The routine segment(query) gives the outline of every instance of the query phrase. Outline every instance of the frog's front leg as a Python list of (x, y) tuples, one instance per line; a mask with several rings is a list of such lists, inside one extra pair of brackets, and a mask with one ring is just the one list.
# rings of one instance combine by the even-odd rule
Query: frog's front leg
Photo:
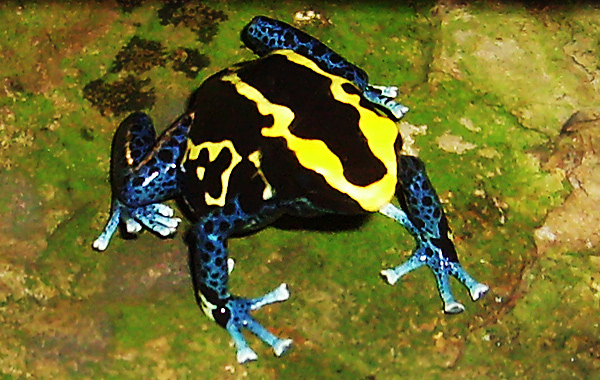
[(151, 119), (144, 113), (138, 112), (130, 115), (119, 125), (113, 140), (111, 159), (111, 170), (112, 200), (111, 216), (101, 235), (93, 243), (94, 248), (101, 251), (106, 248), (120, 221), (124, 222), (128, 232), (133, 233), (139, 232), (143, 226), (163, 236), (172, 235), (181, 220), (173, 217), (173, 209), (160, 203), (179, 194), (178, 164), (186, 145), (187, 134), (194, 115), (185, 115), (178, 120), (155, 142), (155, 132)]
[(432, 270), (435, 276), (439, 292), (444, 303), (444, 312), (451, 314), (459, 313), (464, 310), (464, 306), (455, 300), (452, 294), (449, 283), (449, 276), (453, 276), (468, 288), (472, 299), (476, 300), (482, 297), (489, 289), (486, 285), (477, 282), (460, 265), (446, 218), (438, 197), (426, 174), (423, 162), (416, 157), (408, 156), (399, 156), (399, 182), (397, 194), (402, 210), (390, 204), (383, 207), (380, 212), (394, 219), (406, 227), (417, 242), (417, 248), (411, 257), (404, 263), (394, 268), (384, 270), (380, 273), (393, 285), (400, 277), (417, 268), (426, 265)]
[(245, 214), (235, 200), (216, 210), (200, 219), (192, 231), (194, 240), (191, 246), (192, 254), (192, 271), (197, 300), (203, 311), (207, 316), (229, 332), (237, 348), (237, 359), (239, 363), (256, 360), (258, 356), (248, 345), (242, 334), (242, 329), (248, 329), (273, 348), (275, 355), (280, 356), (290, 348), (292, 341), (288, 339), (281, 339), (270, 332), (250, 316), (250, 312), (272, 303), (283, 301), (289, 299), (289, 292), (286, 284), (282, 284), (271, 292), (259, 298), (249, 299), (237, 297), (230, 294), (228, 288), (228, 279), (229, 271), (226, 241), (231, 234), (248, 226), (260, 224), (260, 220), (256, 217)]
[(388, 111), (395, 119), (400, 119), (409, 111), (408, 107), (396, 102), (394, 98), (398, 95), (397, 86), (378, 86), (369, 84), (367, 72), (349, 62), (317, 39), (298, 29), (286, 23), (263, 16), (256, 16), (243, 30), (241, 36), (244, 43), (259, 56), (263, 56), (275, 50), (291, 50), (297, 53), (315, 61), (325, 71), (344, 78), (354, 83), (363, 93), (368, 100)]

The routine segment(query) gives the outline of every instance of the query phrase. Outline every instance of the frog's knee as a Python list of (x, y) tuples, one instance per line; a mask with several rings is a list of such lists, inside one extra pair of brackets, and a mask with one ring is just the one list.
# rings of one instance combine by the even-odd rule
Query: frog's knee
[(154, 145), (156, 138), (156, 132), (151, 118), (146, 114), (142, 112), (136, 112), (131, 114), (123, 120), (117, 129), (114, 136), (112, 150), (113, 161), (115, 166), (114, 170), (118, 171), (124, 169), (123, 166), (128, 168), (140, 163), (145, 156), (149, 153)]

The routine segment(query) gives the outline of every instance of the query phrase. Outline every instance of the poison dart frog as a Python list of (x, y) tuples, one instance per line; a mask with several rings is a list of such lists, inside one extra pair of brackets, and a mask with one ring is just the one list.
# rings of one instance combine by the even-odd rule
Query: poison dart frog
[[(187, 109), (157, 140), (151, 119), (144, 113), (132, 113), (119, 125), (113, 140), (111, 161), (112, 207), (110, 220), (93, 246), (101, 251), (106, 248), (119, 223), (123, 222), (128, 232), (137, 233), (144, 227), (164, 237), (174, 233), (180, 222), (171, 208), (161, 203), (177, 197), (190, 210), (195, 222), (191, 230), (191, 271), (197, 302), (206, 315), (228, 331), (234, 341), (239, 363), (258, 359), (242, 335), (242, 329), (248, 329), (273, 348), (275, 355), (280, 356), (291, 346), (292, 340), (277, 337), (250, 316), (250, 312), (272, 303), (287, 300), (290, 294), (285, 283), (260, 298), (243, 298), (230, 293), (228, 278), (234, 262), (228, 258), (227, 240), (232, 234), (262, 228), (285, 214), (308, 216), (330, 213), (347, 215), (378, 212), (397, 221), (411, 233), (416, 242), (416, 249), (408, 260), (395, 268), (383, 270), (380, 274), (391, 284), (412, 270), (425, 265), (433, 271), (446, 313), (460, 313), (465, 307), (454, 299), (449, 286), (449, 276), (454, 276), (467, 287), (473, 300), (478, 300), (489, 288), (475, 280), (460, 266), (444, 211), (420, 159), (401, 154), (402, 140), (395, 122), (409, 110), (395, 101), (397, 87), (371, 86), (366, 73), (311, 36), (281, 21), (260, 16), (253, 19), (242, 31), (242, 41), (260, 57), (223, 70), (209, 77), (192, 96)], [(391, 204), (394, 196), (400, 206)]]

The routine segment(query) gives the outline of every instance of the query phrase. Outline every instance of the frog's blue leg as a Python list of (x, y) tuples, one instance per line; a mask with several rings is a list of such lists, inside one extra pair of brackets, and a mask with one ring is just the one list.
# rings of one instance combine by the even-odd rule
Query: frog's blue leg
[(212, 212), (198, 221), (192, 232), (195, 241), (191, 244), (192, 254), (192, 272), (198, 302), (207, 316), (215, 321), (229, 332), (237, 348), (237, 359), (239, 363), (256, 360), (258, 356), (248, 345), (242, 334), (242, 329), (248, 329), (273, 348), (275, 355), (280, 356), (290, 348), (292, 340), (279, 338), (266, 329), (250, 316), (250, 312), (272, 303), (284, 301), (289, 298), (289, 292), (286, 284), (282, 284), (271, 292), (259, 298), (249, 299), (237, 297), (230, 294), (228, 288), (228, 252), (226, 246), (227, 238), (233, 233), (262, 223), (262, 216), (246, 215), (235, 200), (220, 208), (216, 209)]
[(450, 314), (461, 313), (465, 307), (454, 299), (449, 284), (449, 276), (453, 276), (468, 288), (472, 299), (476, 300), (482, 297), (489, 289), (486, 285), (477, 282), (460, 265), (446, 218), (438, 197), (426, 174), (424, 164), (418, 158), (410, 156), (401, 156), (399, 160), (400, 174), (397, 195), (401, 205), (401, 209), (389, 204), (383, 207), (380, 212), (404, 225), (417, 242), (417, 247), (414, 253), (406, 262), (395, 268), (383, 270), (381, 274), (393, 285), (399, 278), (411, 271), (424, 265), (430, 267), (436, 278), (438, 289), (444, 304), (444, 311)]
[(144, 113), (138, 112), (130, 115), (121, 123), (115, 134), (113, 141), (111, 163), (111, 180), (113, 196), (111, 216), (101, 235), (93, 242), (93, 247), (101, 251), (106, 248), (120, 221), (125, 223), (127, 231), (131, 233), (139, 232), (143, 226), (163, 236), (172, 235), (181, 220), (173, 217), (173, 209), (158, 202), (176, 197), (179, 191), (178, 163), (186, 146), (187, 133), (193, 119), (193, 115), (186, 115), (179, 119), (156, 140), (154, 128), (151, 119)]
[(361, 90), (366, 98), (373, 103), (382, 107), (391, 113), (397, 119), (401, 119), (410, 109), (392, 100), (398, 95), (396, 87), (375, 86), (369, 84), (366, 72), (348, 61), (315, 38), (300, 30), (286, 23), (263, 16), (256, 16), (243, 30), (241, 36), (244, 43), (259, 56), (263, 56), (275, 50), (291, 50), (315, 61), (323, 70), (351, 81)]

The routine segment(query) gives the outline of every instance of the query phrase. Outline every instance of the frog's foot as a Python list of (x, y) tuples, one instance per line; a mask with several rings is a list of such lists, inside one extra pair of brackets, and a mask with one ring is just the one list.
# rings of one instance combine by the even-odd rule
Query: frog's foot
[(398, 120), (402, 118), (409, 110), (409, 108), (395, 101), (394, 99), (398, 94), (398, 88), (395, 86), (386, 86), (368, 85), (364, 92), (364, 95), (369, 101), (386, 109)]
[(464, 311), (465, 307), (460, 303), (456, 301), (451, 291), (449, 283), (449, 276), (453, 276), (459, 280), (462, 284), (468, 288), (471, 297), (473, 301), (480, 299), (489, 289), (487, 285), (479, 283), (470, 276), (462, 267), (458, 262), (451, 261), (444, 257), (439, 250), (434, 246), (423, 245), (404, 263), (394, 268), (387, 269), (382, 271), (381, 275), (392, 285), (398, 281), (401, 277), (415, 269), (420, 267), (426, 265), (431, 269), (436, 279), (438, 290), (443, 301), (444, 305), (444, 312), (448, 314), (456, 314)]
[(156, 233), (162, 236), (167, 236), (174, 233), (181, 220), (181, 219), (173, 217), (174, 211), (168, 206), (158, 203), (150, 204), (145, 206), (134, 208), (130, 208), (119, 201), (115, 199), (110, 218), (102, 233), (93, 243), (93, 248), (99, 251), (104, 251), (107, 247), (118, 226), (120, 221), (124, 222), (128, 233), (134, 234), (140, 231), (143, 226)]
[(131, 216), (137, 221), (138, 221), (148, 229), (162, 236), (168, 236), (173, 234), (181, 221), (179, 218), (173, 217), (174, 211), (169, 207), (159, 203), (156, 203), (136, 208), (130, 211)]
[(241, 332), (242, 329), (248, 329), (266, 343), (272, 347), (276, 356), (282, 356), (291, 346), (293, 340), (287, 339), (281, 339), (270, 332), (250, 316), (249, 312), (257, 310), (266, 305), (287, 300), (290, 294), (286, 284), (284, 283), (271, 292), (261, 297), (253, 299), (233, 298), (227, 301), (226, 307), (229, 311), (230, 315), (225, 327), (233, 339), (237, 350), (237, 359), (239, 363), (243, 363), (257, 359), (257, 355), (248, 345)]

